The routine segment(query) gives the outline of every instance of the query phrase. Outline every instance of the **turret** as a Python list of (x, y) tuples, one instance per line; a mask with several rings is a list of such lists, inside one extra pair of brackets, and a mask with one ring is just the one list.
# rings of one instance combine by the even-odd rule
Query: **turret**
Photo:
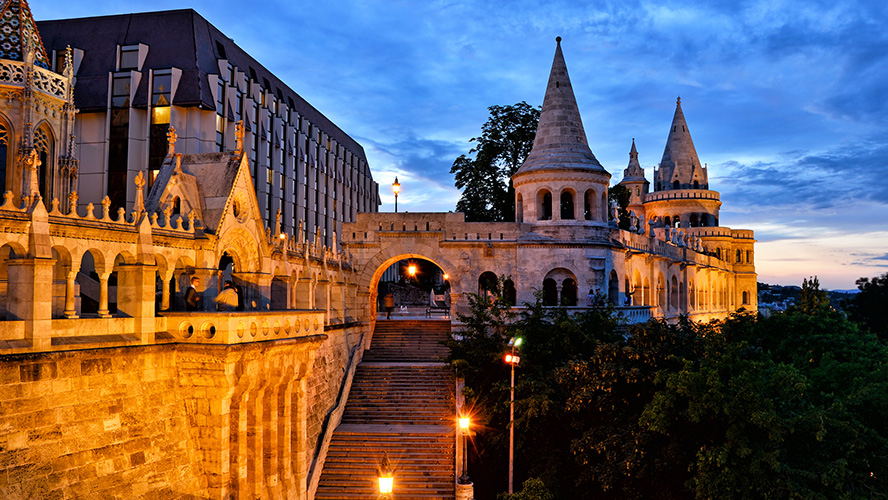
[(659, 167), (654, 173), (654, 183), (655, 191), (660, 191), (676, 189), (708, 189), (708, 179), (706, 167), (700, 163), (681, 106), (681, 100), (679, 96), (676, 104), (676, 108), (664, 151)]
[(628, 165), (623, 172), (623, 177), (619, 185), (625, 186), (630, 192), (630, 198), (628, 210), (635, 213), (639, 218), (644, 218), (644, 207), (643, 209), (644, 196), (649, 192), (649, 183), (644, 174), (644, 170), (640, 165), (634, 137), (629, 154), (630, 157)]
[(558, 36), (556, 49), (533, 147), (524, 163), (512, 178), (516, 193), (516, 219), (520, 222), (530, 222), (536, 224), (591, 223), (599, 224), (607, 222), (607, 191), (610, 175), (601, 165), (589, 147), (572, 88)]

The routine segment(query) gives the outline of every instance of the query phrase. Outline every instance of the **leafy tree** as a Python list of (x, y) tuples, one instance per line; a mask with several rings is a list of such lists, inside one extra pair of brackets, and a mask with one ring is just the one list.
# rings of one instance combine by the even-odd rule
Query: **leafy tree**
[(888, 273), (871, 279), (864, 277), (857, 279), (856, 284), (860, 292), (844, 305), (851, 319), (864, 325), (872, 332), (876, 334), (883, 340), (888, 340)]
[[(628, 188), (622, 185), (616, 185), (608, 189), (608, 202), (610, 206), (612, 201), (616, 201), (618, 205), (619, 220), (618, 225), (621, 229), (627, 230), (631, 227), (630, 214), (629, 216), (628, 206), (630, 201), (631, 193)], [(610, 220), (612, 218), (612, 214), (610, 210), (608, 210), (608, 216)]]
[(497, 500), (555, 500), (555, 498), (546, 487), (545, 483), (541, 480), (537, 478), (530, 478), (523, 483), (522, 490), (511, 495), (503, 493), (497, 496)]
[(463, 191), (455, 209), (466, 214), (466, 220), (476, 222), (515, 221), (514, 190), (511, 183), (511, 178), (521, 165), (531, 150), (540, 114), (540, 108), (531, 106), (524, 101), (510, 106), (489, 106), (490, 116), (483, 126), (481, 135), (469, 140), (475, 144), (467, 155), (461, 155), (453, 163), (450, 173), (455, 174), (455, 186)]
[(798, 309), (805, 314), (814, 314), (829, 306), (829, 300), (826, 290), (820, 290), (819, 280), (817, 276), (813, 276), (810, 280), (804, 278), (799, 298)]
[[(761, 318), (751, 314), (738, 314), (725, 321), (702, 324), (683, 319), (673, 325), (660, 320), (624, 328), (605, 309), (571, 317), (563, 308), (542, 307), (537, 299), (518, 320), (502, 325), (501, 335), (487, 347), (489, 364), (477, 372), (497, 375), (467, 381), (473, 395), (487, 394), (486, 402), (475, 409), (486, 416), (485, 427), (476, 438), (480, 458), (473, 462), (476, 477), (503, 478), (507, 442), (508, 374), (500, 358), (508, 336), (518, 334), (526, 337), (516, 384), (516, 478), (536, 478), (554, 498), (594, 499), (884, 499), (888, 484), (888, 382), (888, 348), (871, 333), (824, 306)], [(477, 498), (494, 498), (495, 491), (483, 496), (478, 482)], [(543, 496), (541, 488), (527, 494)], [(485, 388), (472, 385), (484, 379)], [(808, 289), (818, 289), (816, 281)]]

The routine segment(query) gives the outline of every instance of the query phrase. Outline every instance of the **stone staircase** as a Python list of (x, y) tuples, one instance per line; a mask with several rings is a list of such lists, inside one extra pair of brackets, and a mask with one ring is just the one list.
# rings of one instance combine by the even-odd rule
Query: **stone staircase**
[(395, 477), (393, 497), (398, 500), (454, 499), (455, 467), (455, 447), (454, 428), (455, 420), (454, 383), (452, 375), (440, 360), (447, 349), (438, 343), (450, 334), (450, 322), (437, 320), (392, 320), (377, 322), (370, 350), (366, 351), (356, 371), (341, 423), (334, 432), (327, 454), (315, 499), (332, 500), (374, 499), (378, 497), (377, 475), (384, 453), (388, 456)]

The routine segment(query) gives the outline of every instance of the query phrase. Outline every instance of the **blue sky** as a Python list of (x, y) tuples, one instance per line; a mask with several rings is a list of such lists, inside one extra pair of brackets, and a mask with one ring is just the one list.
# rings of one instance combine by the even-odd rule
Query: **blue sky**
[(756, 230), (756, 262), (760, 281), (793, 285), (816, 273), (826, 288), (854, 288), (854, 279), (888, 272), (888, 29), (888, 1), (724, 1), (720, 2), (548, 1), (343, 1), (313, 2), (272, 1), (248, 3), (223, 0), (186, 3), (163, 0), (67, 2), (34, 0), (30, 5), (37, 20), (193, 7), (364, 146), (384, 201), (381, 211), (392, 211), (391, 183), (397, 174), (402, 185), (399, 211), (452, 211), (459, 196), (449, 170), (454, 158), (470, 149), (468, 140), (479, 133), (489, 106), (524, 102), (541, 105), (557, 36), (563, 37), (562, 46), (591, 149), (618, 183), (634, 137), (649, 180), (662, 154), (675, 103), (679, 95), (700, 159), (709, 165), (710, 186), (722, 194), (721, 225)]

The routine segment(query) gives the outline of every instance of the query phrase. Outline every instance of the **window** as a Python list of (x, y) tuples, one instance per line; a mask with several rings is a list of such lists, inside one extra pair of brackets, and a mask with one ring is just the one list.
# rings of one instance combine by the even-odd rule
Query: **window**
[(122, 75), (114, 75), (112, 82), (112, 107), (118, 108), (127, 107), (129, 106), (130, 91), (130, 74), (124, 74)]
[(561, 195), (560, 214), (561, 220), (570, 220), (574, 219), (574, 210), (573, 197), (572, 193), (568, 192), (564, 192)]
[(678, 180), (675, 180), (673, 183), (673, 189), (680, 189), (680, 184)]
[(552, 220), (552, 195), (547, 190), (540, 195), (540, 205), (539, 220)]
[(9, 143), (9, 130), (4, 122), (0, 121), (0, 190), (1, 188), (4, 194), (7, 190), (6, 183), (8, 161)]
[(119, 70), (137, 70), (139, 65), (139, 45), (131, 45), (129, 46), (124, 46), (120, 47), (120, 57), (118, 66)]

